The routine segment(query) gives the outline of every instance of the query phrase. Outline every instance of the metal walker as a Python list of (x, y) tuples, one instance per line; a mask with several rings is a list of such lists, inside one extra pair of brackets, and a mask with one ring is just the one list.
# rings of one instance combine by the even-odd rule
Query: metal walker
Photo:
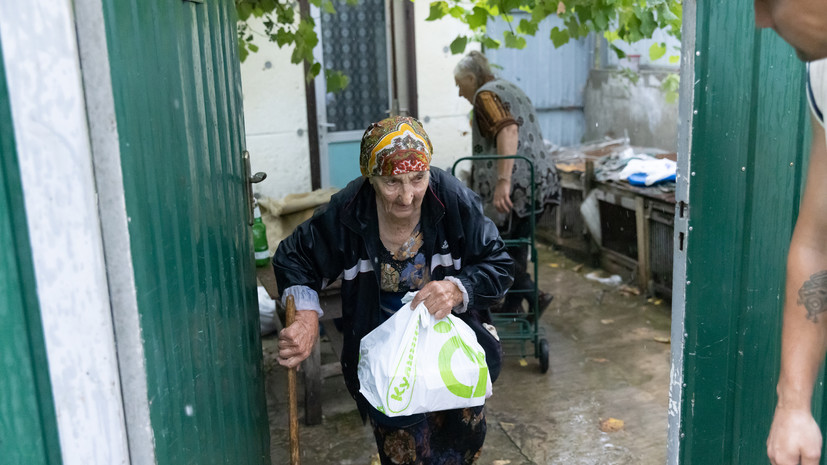
[[(543, 330), (539, 325), (540, 314), (538, 307), (539, 294), (537, 253), (535, 241), (536, 217), (538, 211), (535, 206), (530, 215), (530, 231), (528, 236), (514, 239), (503, 239), (507, 247), (527, 246), (529, 250), (529, 257), (533, 265), (533, 288), (525, 290), (508, 290), (509, 294), (534, 294), (528, 313), (492, 313), (492, 319), (502, 343), (517, 342), (519, 348), (518, 355), (524, 359), (526, 355), (526, 342), (531, 341), (534, 346), (534, 357), (539, 359), (540, 373), (546, 373), (549, 368), (549, 345)], [(462, 161), (469, 161), (473, 162), (487, 160), (507, 158), (526, 161), (529, 167), (531, 183), (531, 205), (535, 205), (535, 195), (536, 191), (534, 167), (531, 160), (523, 156), (478, 155), (469, 157), (463, 157), (456, 160), (451, 169), (451, 174), (455, 176), (457, 167)]]

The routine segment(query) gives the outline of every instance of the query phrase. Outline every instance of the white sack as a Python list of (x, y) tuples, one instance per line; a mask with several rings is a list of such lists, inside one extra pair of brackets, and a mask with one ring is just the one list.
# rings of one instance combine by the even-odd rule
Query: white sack
[(260, 334), (265, 335), (269, 334), (277, 330), (278, 327), (274, 319), (279, 317), (276, 314), (276, 302), (269, 295), (263, 286), (257, 286), (259, 308), (260, 314)]
[(485, 352), (478, 343), (473, 330), (457, 317), (450, 315), (441, 320), (436, 320), (422, 303), (412, 312), (408, 302), (386, 321), (363, 338), (360, 345), (360, 357), (358, 365), (358, 376), (360, 383), (360, 391), (373, 407), (390, 417), (482, 405), (492, 393), (492, 384), (485, 360)]

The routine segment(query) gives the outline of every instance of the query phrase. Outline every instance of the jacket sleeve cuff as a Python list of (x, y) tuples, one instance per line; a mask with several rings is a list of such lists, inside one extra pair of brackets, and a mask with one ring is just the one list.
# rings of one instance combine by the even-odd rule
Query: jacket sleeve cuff
[(458, 287), (461, 292), (463, 297), (462, 302), (453, 308), (452, 312), (456, 314), (460, 314), (466, 312), (467, 310), (469, 299), (468, 293), (463, 283), (457, 278), (452, 276), (447, 276), (444, 280), (454, 283)]
[(287, 287), (283, 293), (281, 301), (286, 307), (286, 299), (288, 295), (292, 295), (294, 298), (294, 302), (297, 310), (314, 310), (320, 318), (324, 315), (324, 313), (320, 306), (318, 293), (309, 287), (300, 285)]

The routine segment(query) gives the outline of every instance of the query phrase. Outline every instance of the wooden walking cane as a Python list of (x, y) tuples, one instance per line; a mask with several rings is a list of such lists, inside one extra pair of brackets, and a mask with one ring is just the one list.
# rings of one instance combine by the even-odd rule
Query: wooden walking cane
[[(299, 444), (299, 433), (297, 405), (296, 368), (288, 368), (288, 401), (289, 433), (289, 443), (290, 449), (291, 465), (300, 465)], [(293, 295), (288, 295), (286, 301), (286, 316), (285, 327), (288, 327), (294, 323), (296, 315), (296, 310)]]

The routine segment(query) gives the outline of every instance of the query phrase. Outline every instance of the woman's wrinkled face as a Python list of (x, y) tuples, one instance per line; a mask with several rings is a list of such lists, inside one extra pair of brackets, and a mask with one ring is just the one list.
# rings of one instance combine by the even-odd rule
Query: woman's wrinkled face
[(459, 77), (455, 77), (455, 83), (459, 90), (458, 95), (466, 99), (473, 105), (474, 96), (477, 90), (476, 80), (474, 76), (469, 74)]
[(429, 171), (420, 171), (391, 176), (377, 176), (370, 179), (377, 193), (378, 207), (384, 211), (390, 218), (397, 220), (405, 220), (419, 214), (424, 196), (428, 188), (429, 182)]
[(772, 28), (787, 42), (794, 47), (800, 59), (804, 61), (810, 61), (827, 57), (827, 8), (823, 0), (754, 0), (756, 26), (760, 28)]

